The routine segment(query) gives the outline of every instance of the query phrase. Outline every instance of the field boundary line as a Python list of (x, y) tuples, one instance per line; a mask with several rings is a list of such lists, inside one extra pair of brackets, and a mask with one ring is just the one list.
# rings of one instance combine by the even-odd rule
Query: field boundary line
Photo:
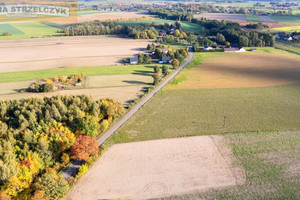
[[(194, 54), (193, 52), (189, 52), (190, 55), (188, 59), (176, 70), (159, 85), (135, 106), (128, 112), (115, 124), (107, 131), (97, 140), (100, 146), (109, 138), (127, 121), (138, 111), (157, 93), (165, 86), (176, 76), (193, 60)], [(68, 179), (74, 174), (84, 161), (75, 160), (71, 165), (66, 171), (62, 174), (63, 178)]]

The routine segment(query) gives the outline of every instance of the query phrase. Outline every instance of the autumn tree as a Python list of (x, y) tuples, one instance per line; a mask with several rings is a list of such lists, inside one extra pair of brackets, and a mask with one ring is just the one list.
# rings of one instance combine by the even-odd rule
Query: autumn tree
[(178, 59), (174, 59), (171, 63), (174, 69), (176, 69), (180, 64), (179, 60)]
[(76, 140), (76, 141), (72, 147), (71, 153), (72, 157), (76, 159), (83, 160), (87, 159), (90, 155), (97, 155), (98, 153), (99, 148), (98, 147), (98, 143), (96, 139), (89, 136), (84, 135), (80, 135)]

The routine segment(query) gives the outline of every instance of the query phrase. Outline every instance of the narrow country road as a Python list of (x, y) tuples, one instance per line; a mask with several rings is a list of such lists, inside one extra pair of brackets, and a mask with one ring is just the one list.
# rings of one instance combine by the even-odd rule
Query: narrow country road
[[(191, 62), (194, 56), (194, 52), (189, 52), (190, 57), (186, 60), (184, 64), (182, 65), (176, 70), (159, 85), (151, 92), (145, 97), (135, 106), (127, 113), (114, 125), (102, 136), (98, 139), (99, 146), (101, 145), (111, 136), (129, 119), (142, 107), (159, 91), (166, 85), (183, 69)], [(82, 163), (82, 161), (76, 161), (72, 163), (72, 164), (63, 174), (63, 178), (67, 179), (75, 173)]]

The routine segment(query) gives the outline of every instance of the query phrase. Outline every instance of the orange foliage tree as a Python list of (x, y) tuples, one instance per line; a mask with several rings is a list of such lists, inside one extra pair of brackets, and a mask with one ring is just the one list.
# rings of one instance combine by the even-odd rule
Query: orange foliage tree
[(72, 147), (71, 153), (72, 157), (73, 158), (81, 160), (85, 160), (86, 159), (91, 155), (97, 155), (98, 153), (98, 143), (96, 139), (86, 135), (80, 135), (76, 140), (76, 141)]

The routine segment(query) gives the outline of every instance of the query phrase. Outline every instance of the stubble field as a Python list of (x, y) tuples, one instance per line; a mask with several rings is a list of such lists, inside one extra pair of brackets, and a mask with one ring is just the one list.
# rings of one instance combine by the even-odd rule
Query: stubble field
[(43, 39), (35, 39), (15, 40), (3, 41), (0, 48), (1, 52), (0, 59), (0, 72), (15, 72), (22, 71), (39, 70), (55, 68), (68, 67), (97, 66), (106, 65), (112, 65), (120, 63), (125, 58), (127, 58), (144, 51), (150, 40), (137, 40), (112, 36), (92, 36), (90, 37), (66, 37)]
[(176, 78), (181, 80), (181, 77), (188, 77), (186, 81), (178, 84), (168, 85), (167, 89), (173, 90), (174, 89), (179, 90), (190, 89), (213, 88), (243, 88), (275, 86), (293, 84), (299, 82), (300, 72), (300, 58), (293, 56), (292, 57), (282, 56), (261, 51), (256, 52), (248, 52), (239, 54), (233, 53), (223, 54), (225, 53), (204, 53), (200, 56), (211, 58), (205, 60), (201, 66), (191, 70), (187, 70)]
[(244, 175), (242, 170), (234, 166), (231, 153), (227, 146), (225, 146), (221, 137), (203, 136), (199, 137), (159, 140), (125, 144), (117, 144), (108, 149), (100, 159), (95, 164), (80, 180), (72, 190), (66, 199), (71, 200), (84, 199), (88, 200), (101, 199), (116, 199), (120, 198), (129, 199), (145, 199), (163, 197), (172, 195), (189, 193), (197, 191), (206, 191), (213, 188), (222, 188), (244, 183)]

